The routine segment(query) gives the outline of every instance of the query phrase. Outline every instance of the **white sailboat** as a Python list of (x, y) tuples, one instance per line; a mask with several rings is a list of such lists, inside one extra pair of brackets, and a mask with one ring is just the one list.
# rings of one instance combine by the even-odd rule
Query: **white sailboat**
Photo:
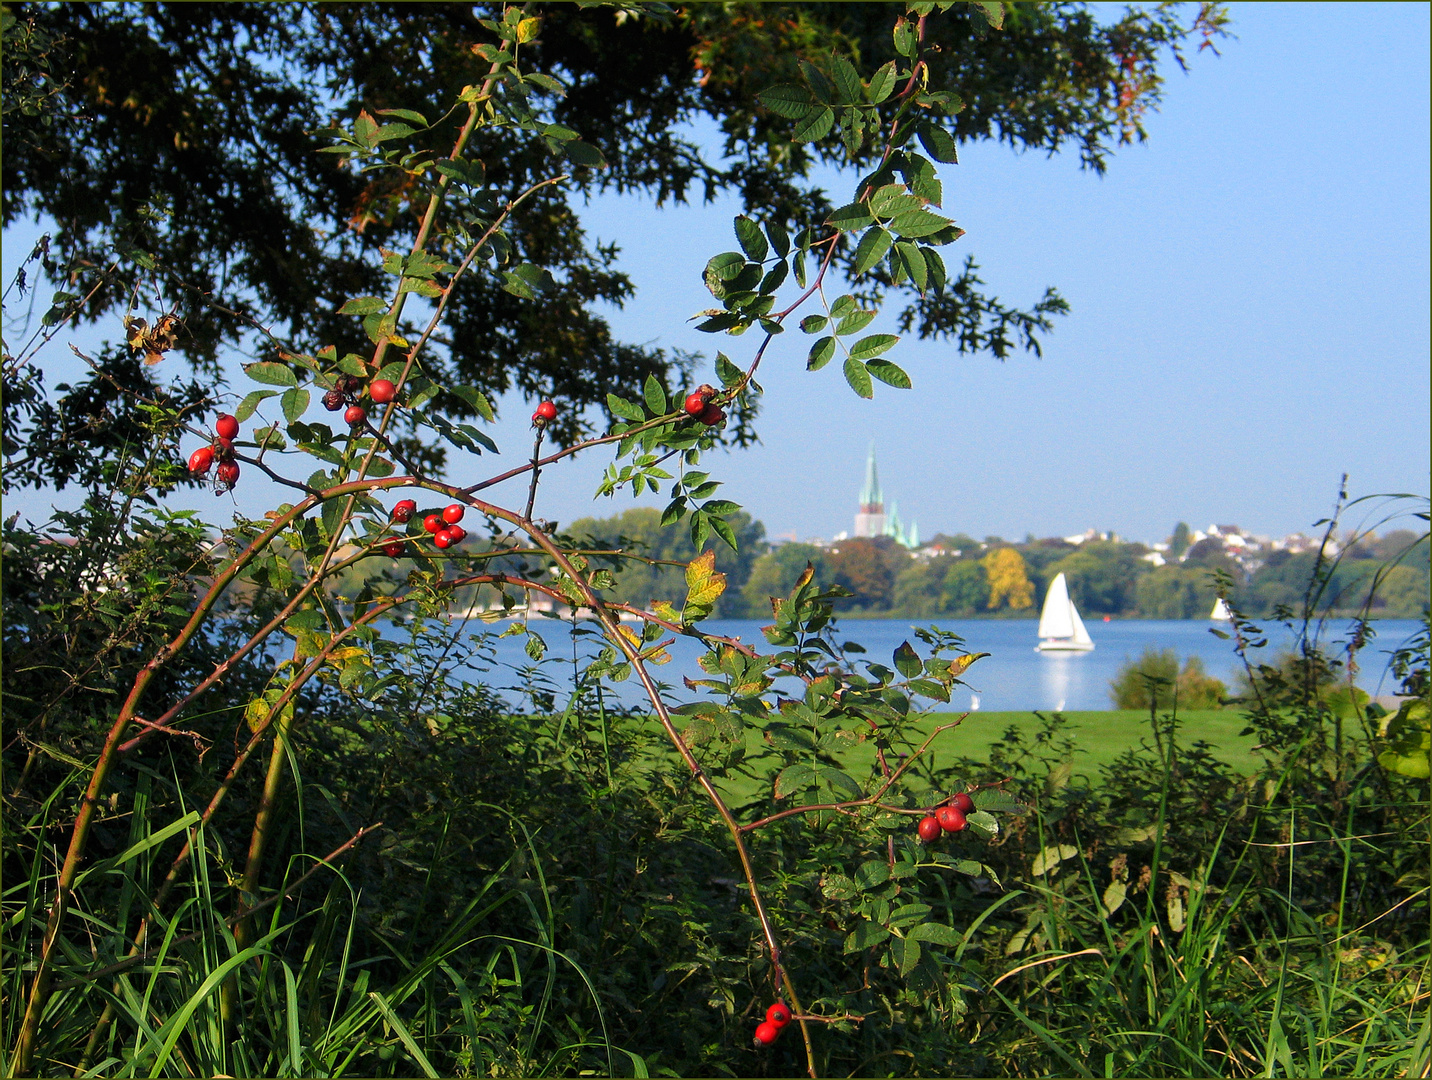
[(1231, 621), (1231, 614), (1223, 598), (1219, 597), (1215, 601), (1214, 605), (1209, 618), (1214, 621)]
[(1047, 592), (1038, 627), (1040, 641), (1036, 648), (1040, 652), (1063, 651), (1088, 652), (1095, 647), (1074, 604), (1069, 596), (1065, 575), (1061, 571), (1052, 581)]

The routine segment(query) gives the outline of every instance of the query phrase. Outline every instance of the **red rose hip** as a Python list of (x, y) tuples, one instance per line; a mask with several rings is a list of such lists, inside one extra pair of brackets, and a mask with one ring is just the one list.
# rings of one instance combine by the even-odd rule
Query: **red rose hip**
[(188, 467), (190, 472), (200, 476), (207, 473), (213, 462), (214, 456), (212, 448), (208, 446), (203, 446), (193, 452), (188, 459)]
[(918, 826), (918, 835), (923, 842), (929, 843), (939, 838), (942, 832), (939, 820), (933, 816), (927, 816), (922, 818)]
[(449, 525), (442, 531), (447, 533), (451, 544), (455, 545), (463, 541), (466, 537), (466, 531), (458, 525)]
[(217, 480), (222, 484), (231, 487), (235, 484), (240, 474), (239, 464), (231, 461), (220, 463), (216, 472)]
[(720, 423), (725, 419), (726, 415), (723, 410), (713, 403), (708, 403), (704, 408), (699, 417), (700, 422), (707, 426), (713, 426)]
[(435, 534), (445, 526), (440, 516), (435, 514), (431, 514), (426, 516), (423, 522), (424, 528), (427, 532)]
[(223, 414), (217, 418), (215, 425), (216, 434), (221, 438), (234, 439), (239, 433), (239, 423), (235, 417), (229, 414)]
[(707, 405), (707, 401), (704, 395), (699, 392), (694, 392), (687, 396), (684, 402), (683, 409), (690, 417), (699, 417), (705, 409)]
[(766, 1020), (757, 1026), (754, 1037), (756, 1043), (761, 1046), (769, 1046), (776, 1040), (780, 1033), (780, 1026)]
[(936, 813), (937, 823), (944, 832), (959, 832), (966, 828), (967, 823), (965, 815), (960, 810), (953, 806), (942, 806)]
[(465, 512), (465, 508), (460, 504), (453, 503), (446, 507), (442, 512), (442, 517), (445, 522), (449, 524), (455, 524), (463, 519)]
[(361, 406), (353, 405), (348, 408), (344, 414), (344, 421), (351, 426), (356, 426), (362, 424), (366, 419), (366, 411)]
[(394, 507), (391, 514), (392, 520), (402, 523), (409, 521), (417, 509), (416, 504), (413, 500), (406, 499), (398, 502)]
[(375, 379), (369, 385), (368, 391), (371, 400), (378, 404), (385, 404), (393, 401), (396, 395), (396, 385), (388, 379)]
[(404, 548), (403, 542), (398, 540), (392, 540), (383, 545), (383, 549), (384, 553), (391, 557), (396, 558), (402, 555)]
[(434, 544), (440, 549), (446, 549), (451, 546), (453, 542), (449, 531), (445, 528), (438, 530), (434, 536)]
[(965, 793), (958, 793), (950, 801), (950, 805), (957, 809), (963, 814), (967, 815), (975, 809), (975, 805), (969, 794)]
[(543, 400), (537, 407), (534, 413), (534, 418), (539, 418), (544, 421), (550, 421), (556, 418), (557, 414), (557, 407), (551, 400)]
[(790, 1009), (782, 1002), (776, 1002), (769, 1007), (766, 1013), (766, 1021), (775, 1025), (778, 1029), (783, 1028), (792, 1020)]

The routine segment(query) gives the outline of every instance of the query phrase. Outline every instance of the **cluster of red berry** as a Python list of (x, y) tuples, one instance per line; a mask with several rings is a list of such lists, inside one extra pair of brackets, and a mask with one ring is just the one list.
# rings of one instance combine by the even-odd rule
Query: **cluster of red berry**
[(722, 422), (726, 417), (725, 412), (710, 399), (717, 394), (716, 388), (704, 383), (686, 398), (683, 407), (684, 411), (690, 416), (706, 426), (714, 426)]
[(959, 832), (967, 828), (967, 815), (975, 809), (973, 799), (966, 793), (959, 793), (952, 797), (948, 802), (921, 819), (918, 826), (918, 835), (923, 842), (930, 843), (947, 833)]
[(240, 428), (237, 419), (228, 413), (217, 417), (215, 425), (216, 438), (208, 445), (202, 446), (191, 454), (188, 461), (188, 468), (192, 474), (199, 476), (207, 474), (216, 459), (220, 462), (216, 472), (217, 490), (224, 491), (234, 488), (241, 471), (234, 457), (234, 441), (238, 436)]
[[(455, 503), (446, 507), (442, 512), (428, 515), (423, 520), (424, 530), (433, 535), (434, 545), (440, 549), (446, 549), (459, 543), (466, 538), (466, 531), (458, 524), (465, 515), (465, 509), (461, 504)], [(416, 503), (409, 498), (396, 503), (391, 513), (392, 520), (399, 523), (407, 523), (417, 511)], [(403, 540), (393, 539), (382, 546), (385, 554), (395, 558), (403, 554), (404, 544)]]
[[(357, 377), (345, 374), (337, 377), (335, 389), (326, 392), (322, 399), (323, 407), (331, 412), (346, 408), (344, 414), (344, 420), (351, 428), (360, 425), (367, 419), (367, 411), (358, 401), (357, 395), (362, 383)], [(374, 404), (383, 405), (395, 400), (398, 388), (391, 380), (373, 379), (367, 386), (367, 396)]]
[(532, 416), (532, 425), (537, 428), (543, 428), (549, 422), (556, 418), (558, 409), (551, 400), (543, 400), (537, 407)]
[(759, 1024), (755, 1030), (754, 1041), (759, 1046), (768, 1046), (775, 1042), (784, 1028), (792, 1021), (792, 1015), (789, 1008), (783, 1003), (778, 1001), (767, 1009), (765, 1021)]

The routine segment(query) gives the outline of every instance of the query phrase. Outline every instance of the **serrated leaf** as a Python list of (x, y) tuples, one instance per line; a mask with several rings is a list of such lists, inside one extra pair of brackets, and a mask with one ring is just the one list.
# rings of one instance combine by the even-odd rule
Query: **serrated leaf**
[(912, 388), (912, 382), (906, 372), (894, 363), (883, 359), (872, 359), (866, 363), (866, 369), (873, 377), (891, 386), (902, 389), (908, 389)]
[(947, 947), (958, 947), (962, 941), (961, 935), (951, 927), (942, 923), (934, 922), (924, 922), (910, 930), (907, 936), (911, 939)]
[(897, 670), (908, 679), (916, 677), (923, 672), (924, 665), (920, 658), (907, 640), (897, 647), (893, 654), (893, 661)]
[(380, 297), (372, 296), (362, 296), (353, 298), (344, 303), (336, 314), (345, 315), (365, 316), (385, 312), (389, 309), (389, 302)]
[(842, 336), (856, 333), (863, 329), (873, 321), (877, 313), (873, 310), (856, 310), (841, 318), (834, 329), (835, 335)]
[(827, 106), (820, 106), (818, 110), (798, 121), (793, 129), (792, 137), (795, 142), (811, 142), (820, 140), (828, 134), (834, 123), (834, 111)]
[(894, 61), (889, 61), (873, 74), (865, 93), (867, 100), (874, 104), (879, 104), (889, 97), (894, 88), (896, 81), (896, 65)]
[(897, 254), (905, 272), (910, 278), (919, 292), (923, 293), (926, 289), (928, 282), (928, 267), (921, 249), (917, 245), (904, 241), (895, 244)]
[(288, 367), (282, 364), (264, 361), (248, 365), (244, 370), (247, 375), (256, 382), (286, 387), (292, 387), (297, 385), (297, 380), (293, 371)]
[(765, 231), (770, 243), (771, 247), (779, 258), (784, 259), (788, 256), (791, 245), (789, 236), (783, 225), (778, 221), (773, 221), (767, 224)]
[(766, 89), (757, 94), (757, 98), (764, 107), (776, 114), (792, 120), (800, 120), (819, 108), (808, 89), (797, 85), (781, 84)]
[(599, 149), (586, 142), (574, 139), (563, 144), (563, 151), (566, 157), (576, 165), (596, 169), (605, 169), (607, 164), (603, 155)]
[(884, 334), (875, 334), (859, 339), (851, 349), (850, 354), (854, 359), (865, 360), (878, 356), (893, 347), (899, 340), (898, 335)]
[(1036, 858), (1031, 868), (1031, 873), (1036, 876), (1043, 876), (1060, 863), (1077, 855), (1079, 849), (1073, 845), (1065, 844), (1047, 846)]
[(644, 422), (647, 417), (640, 407), (610, 392), (607, 396), (607, 402), (610, 410), (616, 415), (624, 419), (638, 423)]
[(867, 206), (862, 203), (851, 203), (834, 211), (826, 218), (826, 223), (843, 232), (854, 232), (871, 225), (874, 220)]
[(290, 423), (296, 422), (307, 409), (310, 401), (310, 393), (307, 389), (295, 387), (284, 392), (281, 401), (281, 406), (286, 420)]
[(811, 767), (801, 763), (797, 763), (784, 768), (776, 778), (774, 786), (774, 796), (777, 800), (785, 798), (794, 793), (810, 787), (815, 781), (815, 773)]
[(891, 936), (890, 930), (876, 923), (867, 920), (861, 922), (857, 927), (846, 939), (844, 945), (844, 952), (849, 953), (856, 952), (879, 944)]
[(739, 243), (748, 258), (755, 262), (762, 262), (767, 256), (769, 249), (766, 239), (757, 223), (748, 216), (741, 215), (734, 218), (734, 228)]
[(894, 947), (901, 950), (900, 963), (900, 972), (902, 976), (908, 978), (914, 971), (921, 957), (921, 946), (918, 940), (908, 937)]
[(957, 163), (957, 143), (953, 136), (941, 126), (927, 121), (917, 125), (916, 134), (922, 146), (935, 160), (946, 163)]
[(860, 396), (867, 399), (873, 397), (873, 386), (869, 373), (864, 364), (858, 359), (852, 356), (846, 358), (843, 367), (845, 378), (853, 390)]
[(667, 412), (667, 399), (664, 389), (654, 375), (648, 375), (643, 388), (643, 396), (648, 410), (654, 415), (660, 415)]
[(845, 801), (855, 801), (864, 798), (864, 793), (857, 782), (847, 773), (839, 769), (827, 766), (821, 768), (819, 773), (821, 781), (836, 794), (844, 796)]
[(827, 336), (819, 339), (813, 344), (809, 352), (807, 363), (807, 370), (812, 371), (818, 370), (826, 365), (835, 354), (835, 337)]
[(799, 325), (802, 331), (809, 334), (817, 333), (825, 327), (829, 321), (826, 316), (818, 314), (813, 314), (802, 319)]
[(884, 229), (876, 227), (867, 231), (857, 247), (853, 262), (853, 273), (858, 274), (863, 273), (877, 263), (889, 249), (893, 241), (892, 235)]
[(951, 220), (926, 210), (914, 210), (900, 213), (891, 219), (889, 225), (901, 238), (916, 238), (928, 236), (938, 232), (953, 224)]
[(858, 868), (854, 876), (855, 883), (862, 891), (868, 891), (883, 885), (890, 877), (890, 869), (888, 863), (882, 859), (873, 859), (865, 862)]
[(733, 363), (722, 353), (718, 352), (716, 359), (716, 369), (718, 377), (724, 387), (730, 388), (738, 384), (744, 377), (743, 371)]
[(237, 420), (241, 422), (245, 421), (251, 417), (260, 403), (264, 400), (278, 395), (278, 391), (264, 390), (256, 390), (247, 394), (236, 409), (234, 415)]
[(732, 526), (722, 518), (716, 517), (709, 517), (710, 527), (727, 545), (733, 551), (738, 551), (738, 540)]
[(864, 96), (863, 89), (858, 73), (852, 64), (843, 58), (837, 57), (833, 60), (831, 75), (836, 93), (837, 103), (845, 105), (858, 104)]

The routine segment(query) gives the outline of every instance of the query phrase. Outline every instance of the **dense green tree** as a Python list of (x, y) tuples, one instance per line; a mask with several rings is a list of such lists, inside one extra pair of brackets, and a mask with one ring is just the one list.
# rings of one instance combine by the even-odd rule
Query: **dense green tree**
[(1142, 617), (1152, 619), (1190, 619), (1206, 617), (1212, 610), (1215, 593), (1207, 572), (1174, 564), (1169, 564), (1155, 569), (1138, 577), (1135, 587), (1135, 601), (1138, 614)]
[(1181, 521), (1175, 526), (1169, 542), (1169, 553), (1171, 557), (1176, 559), (1182, 556), (1189, 547), (1191, 542), (1191, 531), (1187, 523)]
[(1115, 541), (1087, 541), (1076, 550), (1047, 567), (1050, 578), (1061, 572), (1066, 574), (1071, 598), (1082, 613), (1117, 614), (1134, 607), (1135, 583), (1143, 566), (1138, 557), (1141, 546), (1123, 544)]
[(938, 614), (945, 610), (942, 594), (943, 583), (948, 567), (955, 561), (948, 557), (922, 558), (910, 559), (897, 573), (893, 591), (893, 606), (902, 616), (912, 618), (927, 618)]
[[(52, 276), (108, 264), (134, 243), (161, 254), (156, 274), (164, 297), (184, 318), (183, 353), (202, 366), (261, 323), (303, 349), (359, 346), (354, 320), (335, 314), (349, 296), (382, 291), (378, 249), (405, 246), (427, 197), (426, 185), (377, 181), (316, 150), (313, 133), (358, 110), (413, 109), (435, 122), (439, 144), (459, 121), (440, 112), (462, 86), (481, 83), (490, 66), (477, 47), (498, 4), (361, 4), (67, 3), (12, 6), (33, 41), (23, 65), (7, 65), (3, 221), (53, 217)], [(619, 9), (558, 4), (533, 8), (543, 22), (540, 38), (520, 48), (536, 69), (558, 72), (566, 86), (554, 118), (602, 151), (604, 169), (575, 168), (574, 184), (546, 189), (520, 207), (510, 233), (515, 257), (552, 271), (541, 307), (523, 303), (485, 275), (467, 275), (452, 298), (453, 329), (432, 365), (444, 381), (590, 404), (614, 390), (634, 390), (648, 372), (678, 383), (685, 356), (614, 339), (600, 308), (630, 300), (633, 285), (616, 267), (618, 249), (591, 241), (578, 213), (586, 195), (600, 191), (643, 193), (661, 203), (733, 193), (757, 218), (801, 225), (820, 222), (832, 207), (811, 171), (820, 163), (870, 168), (880, 147), (851, 153), (835, 132), (810, 144), (789, 144), (790, 122), (757, 104), (760, 90), (799, 78), (798, 60), (847, 56), (871, 70), (892, 57), (891, 8), (885, 4), (631, 5)], [(1087, 168), (1102, 171), (1116, 142), (1144, 138), (1141, 116), (1161, 100), (1163, 71), (1187, 40), (1209, 41), (1225, 18), (1217, 6), (1132, 8), (1105, 25), (1083, 4), (1009, 6), (997, 34), (973, 4), (929, 16), (930, 89), (957, 93), (965, 107), (946, 122), (956, 143), (993, 139), (1048, 154), (1073, 149)], [(1026, 310), (985, 294), (972, 261), (943, 288), (910, 295), (901, 323), (925, 337), (950, 339), (964, 352), (1033, 350), (1065, 304), (1052, 289)], [(488, 127), (469, 149), (494, 193), (509, 197), (557, 169), (539, 145)], [(122, 271), (88, 299), (82, 315), (94, 319), (126, 308), (135, 282)], [(690, 134), (700, 121), (719, 127), (721, 146), (704, 145)], [(37, 73), (54, 94), (43, 109), (30, 100)], [(564, 433), (583, 424), (579, 409), (563, 409)], [(273, 360), (273, 346), (249, 335), (246, 346)], [(469, 407), (455, 398), (438, 404), (455, 415)], [(836, 263), (848, 271), (854, 251), (841, 250)]]
[(1159, 709), (1208, 709), (1220, 707), (1227, 695), (1227, 686), (1219, 680), (1207, 674), (1199, 657), (1190, 654), (1181, 671), (1173, 649), (1160, 651), (1148, 647), (1137, 660), (1126, 660), (1110, 685), (1110, 696), (1115, 709), (1141, 709), (1153, 706)]
[(741, 589), (747, 617), (764, 618), (771, 614), (770, 597), (787, 597), (809, 564), (813, 569), (815, 581), (822, 585), (828, 585), (834, 581), (834, 571), (830, 565), (823, 550), (813, 545), (800, 543), (785, 543), (758, 557), (752, 565), (750, 575)]
[(973, 615), (984, 608), (990, 595), (988, 576), (981, 562), (975, 559), (962, 559), (954, 562), (948, 569), (942, 582), (941, 602), (944, 609), (958, 615), (965, 616)]

